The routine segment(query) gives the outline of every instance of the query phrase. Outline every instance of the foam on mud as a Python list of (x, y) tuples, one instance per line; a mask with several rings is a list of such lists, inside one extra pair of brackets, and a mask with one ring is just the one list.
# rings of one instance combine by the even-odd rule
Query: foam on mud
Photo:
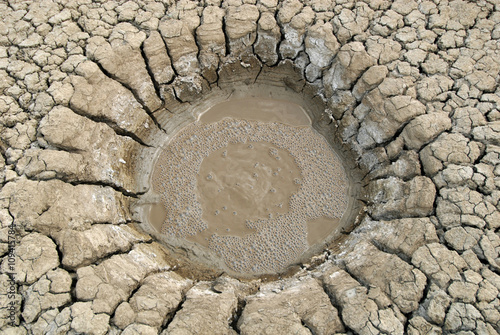
[(152, 176), (153, 192), (161, 195), (161, 207), (154, 210), (162, 216), (153, 226), (165, 235), (195, 242), (215, 252), (232, 271), (244, 274), (280, 272), (293, 263), (313, 244), (327, 237), (333, 230), (348, 207), (348, 180), (339, 158), (331, 148), (325, 139), (309, 126), (294, 126), (276, 122), (224, 118), (213, 123), (194, 122), (185, 127), (174, 136), (159, 154)]

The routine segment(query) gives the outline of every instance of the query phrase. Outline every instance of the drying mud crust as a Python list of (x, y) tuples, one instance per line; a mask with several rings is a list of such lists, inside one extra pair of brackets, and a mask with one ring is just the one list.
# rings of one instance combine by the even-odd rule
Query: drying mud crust
[[(348, 181), (341, 162), (323, 137), (308, 126), (293, 126), (275, 122), (271, 123), (230, 118), (224, 118), (219, 121), (208, 123), (195, 122), (186, 127), (173, 137), (160, 153), (152, 175), (153, 192), (161, 195), (165, 216), (163, 222), (155, 224), (157, 230), (163, 234), (190, 240), (200, 244), (217, 254), (231, 271), (244, 274), (257, 274), (281, 272), (289, 265), (297, 261), (309, 247), (308, 235), (328, 237), (337, 227), (348, 205)], [(331, 219), (331, 226), (319, 225), (311, 221), (320, 218)], [(267, 112), (272, 119), (273, 109)], [(314, 244), (322, 241), (309, 240)], [(245, 108), (236, 104), (234, 108)]]

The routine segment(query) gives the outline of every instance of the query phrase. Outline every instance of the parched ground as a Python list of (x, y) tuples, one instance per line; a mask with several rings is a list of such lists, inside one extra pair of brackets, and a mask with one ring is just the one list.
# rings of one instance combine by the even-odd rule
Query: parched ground
[[(500, 330), (500, 74), (500, 2), (494, 1), (279, 0), (131, 1), (45, 0), (41, 1), (3, 1), (0, 5), (0, 256), (0, 333), (5, 334), (337, 334), (497, 334)], [(129, 206), (143, 191), (135, 181), (133, 163), (140, 153), (155, 149), (155, 137), (166, 134), (177, 113), (213, 90), (240, 82), (273, 84), (326, 102), (325, 118), (337, 126), (338, 137), (355, 153), (360, 167), (367, 171), (365, 213), (339, 253), (327, 252), (291, 277), (267, 281), (240, 281), (224, 275), (208, 280), (186, 279), (182, 264), (150, 236), (138, 230)]]

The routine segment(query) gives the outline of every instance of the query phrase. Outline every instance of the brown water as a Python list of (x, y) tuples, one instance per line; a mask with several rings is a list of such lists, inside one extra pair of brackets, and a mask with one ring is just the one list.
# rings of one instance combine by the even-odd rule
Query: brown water
[(161, 203), (154, 203), (156, 204), (151, 204), (149, 209), (148, 218), (149, 222), (157, 232), (161, 232), (162, 227), (167, 216), (167, 214), (164, 205)]
[(212, 123), (229, 117), (233, 118), (259, 121), (264, 122), (278, 122), (294, 126), (310, 126), (311, 122), (310, 118), (301, 106), (284, 100), (280, 100), (261, 98), (242, 98), (228, 101), (215, 105), (199, 116), (199, 121), (203, 123)]
[(307, 221), (307, 241), (309, 245), (314, 245), (323, 241), (336, 229), (340, 226), (340, 219), (336, 218), (324, 217), (319, 218), (310, 220)]
[[(301, 107), (287, 102), (250, 99), (242, 99), (219, 104), (200, 116), (198, 121), (187, 126), (174, 136), (158, 157), (152, 178), (153, 191), (162, 196), (162, 203), (151, 206), (148, 219), (154, 228), (163, 234), (192, 241), (210, 249), (220, 256), (231, 270), (242, 273), (266, 273), (280, 271), (300, 257), (308, 247), (324, 241), (339, 225), (340, 219), (347, 208), (347, 178), (338, 157), (329, 146), (325, 139), (310, 127), (310, 120)], [(234, 119), (236, 115), (245, 115), (246, 119)]]
[[(265, 219), (289, 212), (289, 197), (299, 189), (298, 185), (293, 181), (301, 177), (300, 170), (289, 152), (275, 147), (267, 142), (230, 144), (226, 147), (213, 152), (203, 160), (197, 180), (198, 191), (203, 212), (203, 218), (208, 224), (207, 234), (217, 233), (221, 235), (230, 235), (242, 237), (256, 231), (247, 227), (246, 220), (252, 220)], [(203, 245), (208, 246), (208, 241), (204, 241)]]

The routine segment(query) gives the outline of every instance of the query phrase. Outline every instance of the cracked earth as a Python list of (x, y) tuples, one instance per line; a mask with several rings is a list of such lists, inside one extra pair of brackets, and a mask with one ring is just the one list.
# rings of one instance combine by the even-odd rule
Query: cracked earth
[[(370, 1), (288, 0), (118, 1), (58, 0), (24, 1), (7, 0), (0, 4), (0, 331), (4, 334), (483, 334), (500, 333), (500, 4), (494, 0), (465, 1), (375, 0)], [(296, 265), (290, 272), (251, 279), (237, 279), (209, 266), (192, 269), (188, 255), (168, 246), (146, 230), (134, 209), (147, 190), (145, 162), (150, 162), (162, 139), (195, 119), (189, 110), (205, 101), (224, 101), (229, 95), (247, 93), (257, 86), (309, 104), (315, 125), (332, 136), (362, 175), (359, 181), (360, 210), (352, 216), (352, 230), (311, 258)]]

